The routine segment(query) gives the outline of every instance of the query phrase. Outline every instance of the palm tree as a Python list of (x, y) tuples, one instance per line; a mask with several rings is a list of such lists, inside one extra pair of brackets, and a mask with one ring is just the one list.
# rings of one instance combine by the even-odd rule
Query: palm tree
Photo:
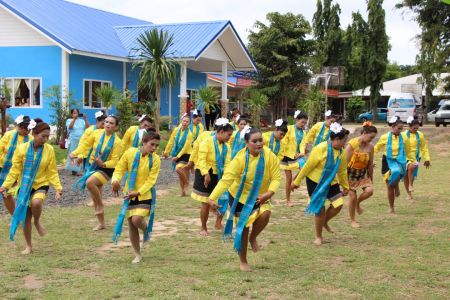
[(108, 85), (104, 85), (101, 87), (99, 87), (94, 90), (94, 95), (97, 99), (101, 100), (103, 104), (106, 109), (106, 113), (108, 116), (108, 112), (111, 107), (112, 106), (116, 104), (122, 99), (122, 95), (120, 91), (119, 91), (113, 87)]
[(198, 95), (201, 100), (203, 104), (203, 108), (204, 110), (207, 108), (212, 109), (213, 107), (217, 102), (220, 97), (220, 96), (219, 92), (215, 89), (211, 87), (207, 86), (203, 87), (201, 87), (198, 92)]
[(269, 98), (258, 90), (254, 89), (250, 89), (248, 93), (248, 99), (247, 97), (248, 106), (250, 110), (251, 114), (251, 119), (252, 125), (256, 127), (260, 127), (260, 117), (262, 110), (266, 108), (269, 102)]
[(139, 49), (137, 49), (138, 57), (139, 60), (133, 64), (133, 68), (140, 68), (140, 71), (138, 83), (138, 88), (148, 88), (150, 92), (156, 95), (155, 112), (155, 127), (159, 132), (160, 124), (161, 92), (161, 87), (165, 85), (170, 85), (175, 83), (177, 74), (176, 71), (178, 63), (174, 59), (170, 58), (171, 54), (170, 49), (173, 44), (173, 35), (169, 35), (167, 31), (159, 30), (155, 28), (141, 34), (138, 38)]

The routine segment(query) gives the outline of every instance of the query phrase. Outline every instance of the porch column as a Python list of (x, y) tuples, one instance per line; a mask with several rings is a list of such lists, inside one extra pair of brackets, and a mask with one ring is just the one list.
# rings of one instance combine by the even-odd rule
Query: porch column
[(227, 66), (227, 61), (223, 61), (222, 64), (222, 74), (221, 97), (221, 115), (226, 118), (228, 115), (229, 107), (228, 102), (229, 102), (228, 98), (227, 89), (227, 75), (228, 71)]
[(180, 102), (180, 118), (186, 112), (187, 96), (188, 98), (187, 91), (187, 62), (185, 61), (181, 63), (180, 74), (180, 96), (179, 94)]
[(63, 107), (68, 109), (67, 104), (68, 97), (69, 93), (69, 54), (63, 49), (62, 48), (61, 74), (61, 99)]

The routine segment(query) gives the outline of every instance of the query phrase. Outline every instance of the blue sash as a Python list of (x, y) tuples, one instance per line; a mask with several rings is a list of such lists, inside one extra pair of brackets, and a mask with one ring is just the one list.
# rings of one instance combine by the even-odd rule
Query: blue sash
[[(144, 234), (143, 241), (145, 242), (149, 240), (151, 236), (151, 234), (153, 230), (154, 219), (156, 204), (156, 189), (154, 185), (151, 189), (151, 195), (152, 199), (151, 204), (151, 209), (148, 223), (146, 232)], [(153, 167), (153, 155), (150, 155), (149, 160), (149, 165), (150, 173)]]
[(342, 148), (335, 162), (334, 157), (334, 152), (330, 142), (327, 142), (328, 146), (327, 153), (327, 159), (319, 181), (314, 191), (311, 196), (309, 204), (305, 211), (308, 214), (319, 214), (325, 203), (331, 184), (337, 173), (341, 162), (342, 152)]
[[(224, 172), (224, 168), (226, 160), (228, 149), (227, 145), (224, 142), (222, 149), (222, 153), (220, 153), (219, 147), (218, 145), (217, 136), (214, 136), (213, 139), (215, 151), (216, 166), (218, 175), (218, 181), (219, 179), (220, 181), (223, 176)], [(226, 213), (228, 205), (229, 194), (230, 193), (226, 192), (219, 198), (218, 202), (219, 206), (221, 206), (218, 211), (219, 215), (223, 215)]]
[(34, 156), (34, 141), (30, 141), (29, 145), (27, 150), (25, 163), (23, 169), (20, 187), (19, 190), (15, 209), (11, 220), (10, 233), (10, 240), (13, 241), (17, 229), (20, 223), (22, 223), (24, 227), (32, 188), (36, 175), (41, 162), (44, 145), (41, 146), (37, 149), (36, 158)]
[(315, 141), (314, 146), (316, 146), (322, 142), (324, 141), (328, 141), (331, 132), (329, 129), (327, 134), (324, 140), (323, 137), (326, 125), (325, 126), (325, 122), (323, 122), (321, 129)]
[[(421, 156), (421, 151), (420, 149), (421, 145), (420, 136), (418, 132), (415, 133), (417, 143), (416, 150), (416, 161), (419, 162), (420, 162)], [(417, 167), (416, 167), (413, 173), (414, 178), (416, 178), (418, 175), (419, 168)], [(407, 130), (406, 134), (409, 140), (411, 134), (409, 130)]]
[[(91, 147), (86, 159), (85, 164), (85, 172), (88, 172), (89, 170), (90, 165), (89, 160), (93, 150), (93, 147)], [(97, 130), (96, 129), (96, 125), (92, 125), (94, 126), (93, 129), (94, 127), (93, 131)]]
[(389, 132), (388, 139), (386, 147), (386, 158), (390, 171), (390, 175), (388, 180), (388, 184), (391, 185), (398, 180), (403, 178), (405, 174), (406, 170), (406, 154), (404, 146), (402, 134), (399, 134), (398, 139), (399, 146), (398, 149), (398, 153), (396, 158), (393, 157), (392, 150), (392, 132)]
[(232, 160), (236, 155), (237, 153), (245, 147), (245, 141), (240, 135), (240, 131), (237, 131), (234, 138), (232, 145), (232, 149), (231, 158)]
[[(18, 137), (18, 133), (17, 130), (16, 130), (12, 137), (5, 159), (2, 170), (1, 169), (0, 176), (0, 186), (2, 185), (6, 178), (12, 166), (12, 159), (17, 146)], [(28, 142), (29, 138), (27, 134), (24, 138), (24, 143)]]
[[(180, 126), (178, 129), (175, 139), (173, 148), (171, 152), (171, 157), (175, 157), (180, 153), (184, 146), (185, 145), (189, 129), (187, 129), (185, 130), (183, 135), (180, 141), (181, 131), (182, 131), (182, 127)], [(176, 167), (176, 163), (174, 162), (173, 161), (172, 166), (172, 167), (174, 171)]]
[[(300, 153), (300, 145), (302, 141), (304, 136), (304, 132), (303, 129), (299, 130), (296, 125), (293, 125), (295, 131), (296, 141), (296, 153)], [(305, 157), (302, 157), (298, 159), (298, 162), (300, 169), (305, 165), (306, 161)]]
[[(274, 133), (273, 131), (270, 138), (269, 148), (275, 155), (279, 155), (278, 154), (280, 150), (280, 140), (277, 140), (275, 141)], [(275, 147), (274, 146), (274, 140), (275, 142)]]
[[(115, 134), (112, 135), (109, 140), (103, 152), (101, 151), (102, 149), (106, 133), (104, 131), (100, 139), (95, 152), (94, 157), (98, 157), (101, 152), (101, 158), (103, 162), (107, 161), (108, 158), (114, 145), (115, 138)], [(74, 186), (74, 190), (85, 190), (86, 188), (86, 183), (89, 177), (99, 168), (95, 162), (94, 162), (88, 166), (90, 167), (89, 168), (81, 178), (76, 182)]]
[(193, 136), (193, 143), (195, 142), (199, 135), (200, 128), (199, 124), (195, 125), (195, 134), (194, 131), (194, 125), (191, 121), (190, 127), (189, 125), (189, 130), (192, 132)]
[[(242, 251), (242, 234), (249, 217), (251, 214), (257, 198), (259, 194), (264, 174), (265, 169), (264, 150), (262, 150), (259, 159), (257, 163), (255, 175), (252, 186), (245, 204), (241, 212), (236, 229), (236, 234), (234, 240), (234, 249), (239, 253)], [(249, 151), (248, 148), (245, 152), (245, 164), (239, 187), (227, 220), (224, 231), (224, 239), (232, 238), (233, 221), (236, 208), (242, 194), (247, 176), (249, 164)]]
[(140, 142), (139, 133), (139, 127), (138, 127), (133, 140), (132, 147), (136, 147), (135, 148), (139, 147)]

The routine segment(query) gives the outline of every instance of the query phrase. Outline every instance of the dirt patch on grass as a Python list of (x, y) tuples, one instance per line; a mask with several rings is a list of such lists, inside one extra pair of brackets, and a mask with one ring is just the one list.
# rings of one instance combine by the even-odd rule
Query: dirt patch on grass
[(36, 275), (32, 274), (28, 275), (23, 278), (24, 282), (23, 287), (27, 288), (28, 289), (40, 289), (44, 287), (45, 286), (45, 282), (37, 277)]
[(317, 295), (324, 296), (327, 298), (330, 297), (334, 298), (335, 297), (349, 299), (357, 299), (360, 297), (359, 296), (352, 293), (348, 290), (343, 288), (327, 287), (319, 287), (314, 290), (314, 291)]
[(434, 226), (428, 223), (421, 223), (416, 226), (416, 230), (420, 233), (427, 235), (436, 235), (445, 232), (446, 230), (447, 229), (435, 226)]
[(53, 271), (54, 273), (59, 274), (82, 275), (80, 276), (87, 277), (94, 277), (101, 276), (99, 269), (100, 271), (100, 269), (98, 265), (92, 265), (87, 267), (90, 269), (85, 269), (79, 270), (81, 269), (58, 268), (54, 268)]
[[(109, 206), (122, 205), (123, 203), (123, 197), (121, 196), (117, 197), (109, 197), (103, 200), (103, 202), (105, 206)], [(158, 198), (169, 195), (169, 190), (161, 189), (162, 190), (157, 190), (157, 198)]]

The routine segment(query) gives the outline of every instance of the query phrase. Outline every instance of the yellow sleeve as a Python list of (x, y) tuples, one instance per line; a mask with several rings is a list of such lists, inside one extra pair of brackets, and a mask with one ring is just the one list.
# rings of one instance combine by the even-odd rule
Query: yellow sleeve
[(343, 151), (342, 154), (341, 160), (337, 175), (338, 177), (339, 184), (345, 189), (348, 190), (349, 188), (348, 178), (347, 167), (347, 160), (345, 151)]
[(218, 198), (232, 185), (235, 180), (239, 179), (242, 173), (245, 166), (245, 154), (241, 155), (235, 157), (231, 162), (228, 168), (224, 170), (224, 174), (222, 178), (218, 183), (213, 191), (210, 195), (209, 198), (217, 203)]
[(95, 141), (95, 135), (93, 132), (92, 134), (85, 138), (86, 139), (81, 139), (79, 144), (77, 148), (71, 153), (79, 158), (86, 158), (90, 150), (93, 146)]
[(182, 128), (178, 127), (174, 129), (171, 134), (168, 142), (164, 151), (164, 155), (165, 155), (169, 156), (171, 152), (174, 145), (175, 138), (178, 131), (178, 130), (182, 130), (180, 129)]
[(227, 146), (227, 154), (225, 159), (224, 170), (229, 166), (231, 159), (231, 154), (232, 150), (231, 147), (225, 144), (224, 143), (223, 147)]
[(142, 195), (150, 190), (155, 184), (157, 180), (159, 174), (160, 168), (160, 159), (158, 155), (153, 154), (153, 165), (148, 177), (147, 178), (145, 182), (138, 190), (138, 192)]
[(235, 138), (236, 134), (237, 131), (233, 131), (233, 133), (230, 138), (228, 142), (228, 145), (230, 146), (230, 150), (232, 148), (233, 142)]
[(412, 150), (411, 147), (409, 138), (403, 133), (401, 133), (403, 139), (405, 151), (406, 157), (407, 160), (412, 162), (416, 162), (415, 151)]
[(199, 128), (200, 126), (198, 137), (204, 132), (204, 127), (202, 123), (199, 123)]
[(118, 162), (123, 152), (123, 144), (119, 137), (116, 135), (113, 147), (107, 161), (103, 162), (105, 163), (105, 168), (114, 168), (115, 166)]
[(271, 151), (273, 149), (270, 149), (270, 137), (272, 133), (273, 132), (267, 132), (263, 133), (263, 140), (264, 146), (268, 147)]
[(382, 135), (377, 143), (374, 148), (374, 153), (377, 154), (380, 150), (384, 151), (386, 146), (387, 140), (387, 135), (385, 134), (386, 135)]
[(194, 162), (195, 164), (198, 159), (198, 153), (199, 147), (201, 140), (200, 135), (193, 144), (192, 149), (191, 156), (190, 154), (189, 162)]
[(268, 167), (269, 171), (270, 184), (268, 188), (268, 191), (272, 191), (273, 193), (277, 192), (281, 184), (280, 168), (280, 164), (277, 156), (270, 152), (266, 152), (269, 153), (269, 163)]
[(116, 182), (120, 182), (122, 179), (125, 173), (127, 172), (129, 163), (129, 156), (131, 156), (133, 152), (132, 149), (127, 149), (120, 159), (115, 168), (111, 181), (111, 183)]
[(0, 140), (0, 156), (6, 155), (9, 147), (9, 145), (11, 138), (11, 133), (10, 135), (7, 131)]
[(302, 180), (312, 172), (319, 163), (321, 156), (322, 152), (320, 147), (315, 147), (311, 152), (305, 164), (298, 175), (295, 179), (294, 181), (294, 185), (299, 186)]
[(19, 178), (19, 177), (22, 173), (23, 168), (23, 164), (25, 160), (25, 155), (26, 151), (28, 148), (29, 143), (28, 143), (23, 147), (17, 147), (12, 159), (12, 166), (2, 186), (6, 188), (6, 189), (10, 189)]
[(210, 148), (209, 145), (209, 140), (211, 139), (206, 139), (200, 143), (198, 153), (197, 167), (200, 171), (203, 176), (207, 174), (208, 174), (209, 168), (207, 164), (207, 159)]
[(49, 159), (49, 163), (46, 172), (47, 177), (50, 184), (51, 185), (56, 189), (54, 190), (60, 191), (62, 190), (62, 186), (60, 180), (57, 168), (55, 153), (53, 147), (48, 145), (48, 147), (46, 147), (48, 150)]
[(422, 132), (419, 133), (420, 141), (420, 145), (421, 157), (423, 157), (424, 161), (430, 161), (430, 156), (427, 144), (427, 142)]
[(304, 136), (304, 137), (301, 142), (300, 144), (299, 151), (300, 149), (300, 154), (305, 154), (306, 146), (308, 142), (307, 143), (307, 138), (309, 134), (310, 133), (305, 131)]
[(177, 156), (177, 158), (181, 158), (180, 157), (185, 154), (190, 154), (190, 153), (192, 150), (192, 146), (193, 136), (191, 132), (190, 132), (188, 128), (187, 131), (188, 131), (185, 143), (183, 147)]

